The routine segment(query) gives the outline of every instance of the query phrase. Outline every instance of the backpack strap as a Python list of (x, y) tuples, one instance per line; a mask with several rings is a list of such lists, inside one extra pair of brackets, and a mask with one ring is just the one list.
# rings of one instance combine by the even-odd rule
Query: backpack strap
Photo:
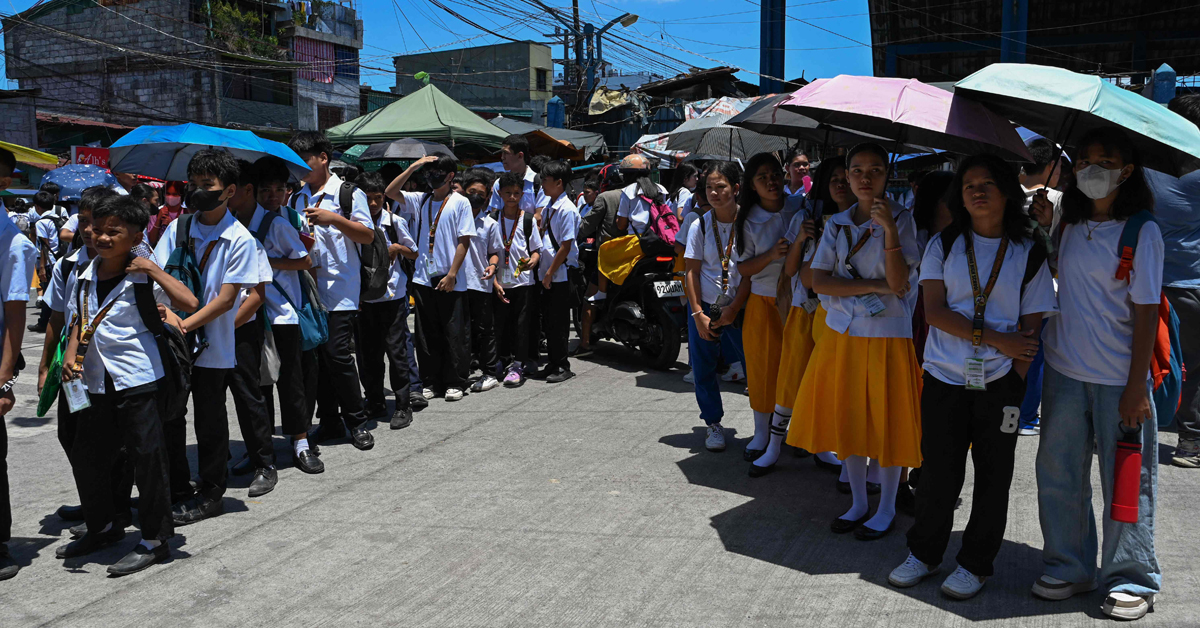
[(947, 260), (954, 243), (961, 234), (960, 230), (953, 226), (947, 226), (939, 235), (941, 240), (943, 263)]
[(1145, 209), (1134, 214), (1128, 218), (1120, 236), (1117, 253), (1120, 259), (1115, 276), (1116, 279), (1128, 281), (1133, 262), (1141, 227), (1148, 222), (1153, 221), (1153, 216)]
[(175, 222), (178, 223), (176, 235), (176, 239), (175, 248), (190, 248), (190, 226), (193, 214), (185, 214), (178, 217)]
[(154, 336), (161, 336), (163, 329), (163, 323), (158, 312), (156, 300), (153, 293), (153, 280), (134, 284), (135, 303), (143, 323)]
[(1023, 296), (1025, 288), (1034, 278), (1048, 258), (1048, 254), (1044, 245), (1039, 241), (1034, 238), (1032, 246), (1027, 255), (1026, 267), (1021, 286), (1021, 292)]
[(265, 246), (265, 240), (268, 234), (272, 223), (279, 215), (275, 212), (266, 210), (258, 228), (254, 234), (256, 239)]
[(529, 236), (533, 231), (533, 217), (532, 213), (527, 212), (523, 212), (523, 232), (526, 239), (526, 247), (529, 248), (528, 240)]
[(357, 188), (351, 183), (347, 181), (343, 181), (339, 190), (339, 209), (345, 218), (350, 218), (353, 208), (353, 194)]

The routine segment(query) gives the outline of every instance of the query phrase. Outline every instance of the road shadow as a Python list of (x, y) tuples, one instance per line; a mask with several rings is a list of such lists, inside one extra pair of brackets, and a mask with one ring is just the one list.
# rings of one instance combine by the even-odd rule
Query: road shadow
[(56, 541), (52, 538), (36, 537), (12, 537), (7, 544), (10, 554), (13, 559), (22, 569), (32, 564), (33, 559), (38, 557), (43, 549)]
[[(719, 454), (704, 450), (704, 427), (694, 427), (690, 432), (665, 436), (659, 442), (668, 446), (687, 450), (693, 455), (677, 463), (689, 483), (750, 497), (751, 501), (711, 517), (711, 523), (728, 551), (812, 575), (855, 574), (865, 582), (890, 589), (971, 621), (1020, 618), (1069, 613), (1082, 613), (1099, 618), (1100, 594), (1082, 595), (1063, 602), (1045, 602), (1032, 597), (1028, 588), (1042, 573), (1041, 549), (1005, 540), (995, 564), (995, 574), (979, 597), (966, 601), (951, 600), (940, 592), (940, 582), (956, 567), (955, 556), (961, 544), (961, 531), (954, 532), (942, 563), (942, 574), (910, 589), (896, 589), (886, 582), (890, 572), (908, 556), (905, 534), (913, 522), (912, 518), (898, 514), (894, 531), (882, 539), (871, 542), (858, 541), (852, 534), (838, 535), (829, 531), (830, 522), (849, 508), (851, 497), (837, 493), (834, 475), (785, 451), (772, 474), (750, 479), (741, 453), (748, 439), (729, 439), (729, 449)], [(872, 496), (871, 507), (873, 512), (879, 499)]]
[[(618, 343), (607, 341), (599, 341), (593, 345), (593, 354), (584, 358), (570, 358), (577, 361), (597, 364), (619, 372), (634, 374), (636, 387), (670, 392), (685, 393), (694, 393), (694, 385), (683, 380), (684, 375), (691, 369), (687, 361), (687, 344), (682, 345), (679, 359), (667, 371), (650, 368), (649, 361), (636, 351), (631, 350)], [(743, 381), (734, 383), (721, 382), (723, 392), (742, 392), (747, 384)]]

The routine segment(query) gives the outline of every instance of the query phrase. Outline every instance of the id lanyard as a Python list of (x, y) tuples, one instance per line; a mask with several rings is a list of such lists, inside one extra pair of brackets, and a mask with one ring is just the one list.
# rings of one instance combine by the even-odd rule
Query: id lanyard
[(85, 356), (93, 336), (98, 326), (117, 301), (115, 295), (97, 314), (90, 323), (86, 323), (89, 310), (90, 282), (84, 281), (81, 287), (82, 293), (82, 304), (80, 316), (81, 322), (85, 322), (79, 332), (79, 341), (74, 364), (76, 372), (82, 372)]
[[(427, 254), (432, 258), (434, 254), (435, 237), (441, 215), (449, 201), (449, 196), (443, 199), (436, 216), (433, 216), (432, 199), (430, 195), (430, 207), (429, 212), (431, 222), (428, 233), (428, 245)], [(418, 213), (418, 232), (420, 232), (425, 212)]]
[(515, 239), (515, 234), (518, 224), (524, 217), (520, 215), (513, 220), (513, 225), (507, 237), (504, 237), (503, 221), (506, 220), (501, 211), (500, 217), (501, 223), (501, 234), (503, 239), (504, 259), (504, 264), (505, 268), (509, 268), (510, 252), (511, 247)]
[(729, 278), (729, 268), (731, 256), (733, 240), (733, 235), (731, 230), (729, 241), (723, 249), (720, 236), (718, 223), (714, 214), (713, 221), (713, 233), (722, 270), (721, 283), (721, 295), (726, 295), (728, 290)]
[(1007, 236), (1002, 238), (992, 269), (991, 274), (985, 287), (981, 291), (976, 260), (972, 240), (968, 235), (964, 235), (964, 241), (971, 283), (974, 296), (974, 314), (972, 322), (972, 344), (977, 355), (978, 349), (981, 345), (984, 328), (984, 315), (988, 299), (997, 281), (1009, 243)]
[(852, 243), (851, 235), (848, 229), (843, 229), (842, 233), (844, 234), (849, 250), (844, 262), (844, 266), (853, 279), (862, 279), (861, 275), (856, 270), (851, 261), (852, 257), (862, 249), (871, 237), (871, 229), (865, 230), (856, 243)]

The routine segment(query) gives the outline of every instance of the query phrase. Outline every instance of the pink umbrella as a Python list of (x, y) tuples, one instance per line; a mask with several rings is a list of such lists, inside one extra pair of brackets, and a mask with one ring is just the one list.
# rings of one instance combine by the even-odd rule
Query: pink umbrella
[(1033, 161), (1012, 123), (973, 101), (956, 97), (950, 92), (910, 79), (840, 75), (831, 79), (816, 80), (797, 91), (778, 106), (809, 117), (821, 123), (854, 132), (883, 137), (896, 142), (964, 154), (991, 153), (1010, 161)]

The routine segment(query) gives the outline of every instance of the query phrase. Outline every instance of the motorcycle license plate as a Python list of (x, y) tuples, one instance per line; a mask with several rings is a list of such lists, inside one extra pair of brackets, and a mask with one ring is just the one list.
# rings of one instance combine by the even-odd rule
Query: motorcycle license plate
[(684, 296), (684, 289), (682, 281), (678, 280), (672, 281), (660, 281), (653, 284), (657, 297), (662, 298)]

